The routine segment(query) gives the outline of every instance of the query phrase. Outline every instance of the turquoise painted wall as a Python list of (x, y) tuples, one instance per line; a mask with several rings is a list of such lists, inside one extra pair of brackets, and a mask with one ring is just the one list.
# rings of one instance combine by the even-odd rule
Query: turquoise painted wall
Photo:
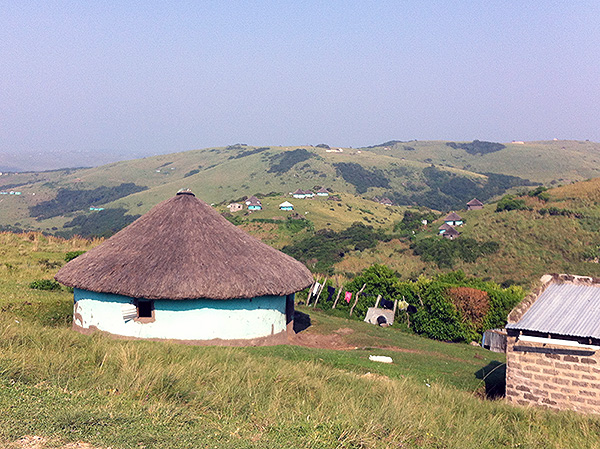
[(123, 317), (123, 308), (134, 303), (133, 298), (118, 295), (94, 292), (78, 289), (74, 289), (74, 323), (85, 329), (92, 327), (115, 334), (140, 338), (156, 338), (190, 340), (233, 339), (248, 339), (268, 336), (286, 330), (286, 297), (268, 296), (246, 299), (222, 300), (199, 299), (185, 300), (154, 300), (155, 322), (143, 323), (131, 319), (126, 321)]

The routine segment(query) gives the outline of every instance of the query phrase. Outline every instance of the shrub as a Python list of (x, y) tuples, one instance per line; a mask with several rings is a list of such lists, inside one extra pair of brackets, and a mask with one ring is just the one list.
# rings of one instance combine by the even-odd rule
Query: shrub
[(435, 262), (441, 268), (452, 268), (457, 258), (469, 263), (474, 263), (480, 256), (492, 254), (498, 251), (501, 246), (495, 241), (482, 242), (469, 238), (463, 238), (452, 240), (436, 237), (432, 237), (419, 240), (411, 244), (411, 248), (414, 254), (421, 256), (421, 259), (426, 262)]
[(446, 295), (458, 310), (462, 316), (463, 322), (467, 322), (472, 324), (479, 328), (481, 325), (485, 316), (489, 310), (489, 297), (487, 292), (473, 288), (467, 287), (451, 287), (446, 290)]
[(42, 290), (46, 290), (53, 291), (60, 290), (61, 288), (60, 284), (56, 281), (52, 280), (48, 280), (44, 279), (45, 280), (36, 280), (32, 282), (29, 284), (29, 288), (33, 289)]
[(508, 211), (513, 210), (522, 210), (527, 209), (524, 200), (518, 199), (513, 195), (504, 195), (501, 200), (497, 202), (496, 212)]
[(74, 259), (80, 255), (84, 254), (87, 251), (80, 250), (82, 251), (71, 251), (66, 253), (64, 260), (67, 262), (68, 262)]
[(186, 178), (194, 175), (195, 174), (199, 173), (201, 171), (198, 169), (193, 169), (183, 175), (183, 178)]
[(400, 221), (395, 223), (394, 228), (394, 232), (400, 232), (403, 234), (408, 235), (415, 231), (415, 232), (423, 228), (423, 220), (430, 222), (434, 221), (437, 217), (433, 212), (420, 212), (412, 210), (407, 210), (404, 214), (403, 219)]
[(329, 273), (333, 270), (332, 266), (343, 258), (346, 252), (354, 250), (363, 250), (369, 248), (375, 247), (379, 241), (389, 241), (389, 236), (382, 232), (359, 222), (355, 222), (345, 230), (338, 232), (327, 229), (321, 229), (314, 234), (306, 237), (304, 239), (282, 248), (283, 252), (305, 263), (312, 271), (323, 273)]

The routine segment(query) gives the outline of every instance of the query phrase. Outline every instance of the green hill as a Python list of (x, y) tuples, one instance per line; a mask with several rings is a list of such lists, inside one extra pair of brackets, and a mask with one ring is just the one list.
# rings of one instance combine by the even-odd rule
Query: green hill
[(482, 255), (474, 262), (466, 262), (457, 257), (451, 265), (444, 264), (440, 267), (436, 261), (427, 262), (413, 252), (415, 243), (428, 238), (445, 244), (437, 234), (437, 229), (442, 223), (443, 214), (435, 221), (420, 229), (416, 235), (379, 243), (377, 247), (349, 255), (335, 266), (335, 271), (352, 275), (375, 263), (385, 264), (408, 278), (414, 278), (422, 274), (430, 275), (460, 269), (468, 275), (486, 278), (506, 285), (514, 283), (528, 286), (535, 282), (545, 273), (557, 272), (596, 276), (600, 276), (600, 178), (548, 190), (541, 196), (524, 195), (515, 199), (522, 201), (524, 209), (497, 212), (497, 203), (488, 204), (481, 210), (457, 212), (466, 220), (464, 226), (458, 228), (462, 235), (454, 242), (458, 245), (462, 239), (473, 239), (479, 242), (496, 242), (499, 250), (489, 255)]
[(275, 193), (285, 197), (298, 188), (306, 189), (324, 186), (336, 192), (367, 199), (377, 196), (390, 198), (398, 205), (417, 205), (442, 210), (458, 209), (474, 196), (486, 201), (517, 187), (542, 183), (554, 185), (597, 176), (600, 169), (600, 145), (592, 142), (557, 141), (516, 144), (490, 144), (475, 141), (471, 143), (431, 142), (405, 142), (360, 149), (328, 149), (324, 147), (253, 147), (243, 145), (197, 150), (119, 162), (92, 168), (4, 174), (0, 177), (0, 191), (19, 191), (22, 195), (0, 195), (0, 226), (6, 229), (32, 229), (51, 233), (65, 230), (64, 226), (78, 216), (92, 216), (101, 223), (104, 218), (89, 210), (91, 206), (122, 210), (110, 213), (125, 225), (132, 216), (142, 214), (183, 187), (191, 188), (198, 196), (211, 203), (227, 202), (251, 195)]

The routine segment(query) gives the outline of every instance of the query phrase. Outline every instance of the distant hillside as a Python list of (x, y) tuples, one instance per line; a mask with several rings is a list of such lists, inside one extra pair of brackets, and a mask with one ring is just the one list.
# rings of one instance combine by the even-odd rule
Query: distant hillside
[[(518, 284), (528, 286), (537, 281), (542, 274), (556, 272), (600, 276), (600, 178), (548, 190), (538, 189), (539, 195), (526, 194), (513, 198), (523, 209), (497, 212), (497, 203), (488, 204), (481, 210), (472, 211), (458, 210), (459, 215), (465, 219), (465, 225), (457, 229), (462, 234), (453, 242), (460, 246), (460, 241), (471, 240), (482, 243), (494, 243), (499, 249), (491, 254), (478, 256), (475, 261), (466, 261), (457, 256), (453, 256), (451, 266), (437, 263), (447, 260), (445, 242), (437, 234), (438, 228), (443, 222), (444, 213), (435, 221), (420, 229), (413, 235), (379, 243), (376, 248), (348, 255), (334, 267), (337, 273), (356, 273), (375, 263), (381, 263), (389, 266), (406, 278), (415, 278), (422, 274), (428, 275), (460, 269), (469, 275), (487, 278), (505, 285)], [(431, 239), (438, 244), (435, 256), (428, 261), (415, 254), (415, 242)]]
[[(324, 187), (362, 201), (387, 197), (396, 205), (426, 207), (443, 211), (462, 208), (473, 196), (487, 202), (515, 189), (535, 187), (541, 183), (551, 186), (600, 175), (600, 145), (595, 143), (564, 141), (502, 144), (485, 142), (393, 142), (362, 149), (329, 149), (327, 145), (296, 147), (255, 147), (239, 144), (226, 147), (197, 150), (119, 162), (92, 168), (4, 174), (0, 177), (0, 191), (18, 190), (22, 195), (0, 196), (0, 226), (44, 231), (50, 233), (74, 232), (73, 227), (66, 229), (65, 225), (80, 217), (75, 223), (92, 222), (96, 207), (114, 211), (103, 215), (126, 217), (142, 214), (183, 187), (189, 188), (207, 202), (218, 204), (253, 195), (273, 195), (286, 200), (295, 189), (312, 189)], [(322, 225), (338, 227), (347, 221), (338, 214)], [(108, 229), (97, 229), (103, 236)], [(123, 185), (132, 186), (131, 190), (122, 189)]]

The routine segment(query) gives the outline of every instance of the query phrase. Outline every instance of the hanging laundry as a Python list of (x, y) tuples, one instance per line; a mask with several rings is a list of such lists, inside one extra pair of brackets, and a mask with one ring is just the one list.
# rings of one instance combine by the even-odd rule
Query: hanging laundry
[(326, 301), (330, 301), (332, 298), (335, 292), (335, 288), (331, 286), (328, 286), (327, 289), (328, 293), (328, 297), (327, 297)]
[(347, 303), (350, 303), (352, 296), (352, 292), (345, 292), (345, 296), (344, 298)]
[(383, 298), (380, 300), (380, 304), (381, 308), (392, 310), (394, 305), (395, 304), (391, 301), (390, 301)]
[(319, 282), (315, 282), (312, 293), (312, 295), (316, 295), (318, 292), (321, 285)]

